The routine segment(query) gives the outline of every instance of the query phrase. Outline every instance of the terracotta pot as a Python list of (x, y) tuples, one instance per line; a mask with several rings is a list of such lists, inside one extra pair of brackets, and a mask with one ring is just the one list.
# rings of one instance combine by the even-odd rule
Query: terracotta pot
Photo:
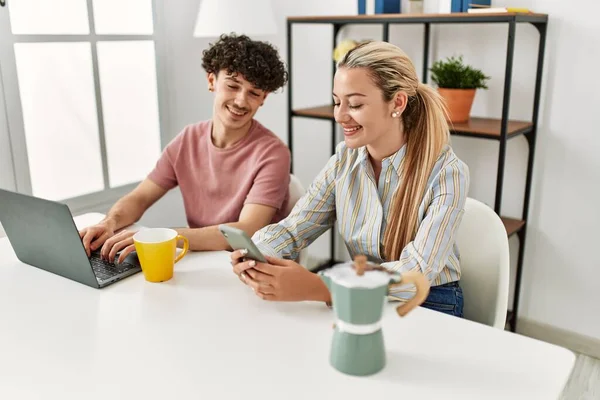
[(476, 91), (476, 89), (459, 89), (437, 88), (440, 94), (446, 102), (449, 116), (449, 121), (453, 123), (459, 123), (466, 122), (470, 119), (470, 114)]

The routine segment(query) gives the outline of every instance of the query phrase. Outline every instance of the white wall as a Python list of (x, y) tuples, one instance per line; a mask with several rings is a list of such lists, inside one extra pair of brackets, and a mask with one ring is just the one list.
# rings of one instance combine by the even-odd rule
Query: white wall
[[(599, 57), (591, 49), (600, 37), (600, 25), (595, 21), (600, 5), (592, 0), (582, 1), (575, 7), (567, 2), (544, 0), (521, 0), (519, 4), (550, 15), (541, 110), (522, 292), (521, 316), (533, 320), (600, 339), (600, 291), (596, 289), (596, 277), (600, 261), (592, 251), (599, 238), (594, 229), (600, 220), (596, 199), (599, 195), (600, 161), (593, 155), (600, 148), (599, 83), (594, 70)], [(172, 135), (176, 134), (185, 124), (210, 117), (212, 100), (207, 90), (201, 63), (201, 51), (208, 46), (209, 40), (191, 38), (198, 0), (181, 0), (176, 7), (165, 7), (166, 27), (169, 39), (168, 62), (170, 118)], [(432, 48), (435, 58), (462, 52), (467, 60), (493, 77), (488, 91), (478, 91), (472, 115), (500, 117), (507, 27), (485, 25), (441, 26), (434, 30)], [(294, 107), (324, 104), (330, 101), (331, 81), (331, 28), (313, 25), (295, 28), (293, 53)], [(518, 25), (510, 118), (529, 119), (531, 115), (537, 43), (537, 32), (532, 26)], [(307, 186), (329, 157), (329, 122), (298, 119), (294, 121), (295, 169), (302, 182)], [(471, 196), (493, 205), (498, 143), (454, 137), (453, 142), (456, 152), (469, 164), (472, 176)], [(290, 15), (351, 14), (356, 13), (356, 0), (301, 1), (273, 1), (280, 32), (276, 37), (263, 38), (275, 44), (285, 57), (285, 18)], [(502, 214), (518, 217), (521, 211), (526, 167), (527, 144), (523, 137), (509, 142)], [(286, 141), (287, 134), (286, 92), (271, 96), (258, 114), (259, 119)], [(392, 27), (391, 41), (401, 46), (414, 60), (417, 70), (421, 70), (422, 27)], [(344, 30), (342, 37), (379, 37), (379, 30), (360, 27)], [(311, 247), (311, 254), (327, 256), (327, 237)], [(519, 247), (515, 237), (511, 242), (513, 262)], [(493, 5), (515, 5), (510, 1), (496, 0)], [(578, 97), (575, 90), (583, 90)]]
[[(543, 0), (521, 1), (518, 5), (549, 14), (549, 23), (541, 108), (524, 267), (520, 313), (522, 317), (600, 339), (600, 293), (594, 285), (600, 263), (592, 250), (599, 239), (595, 229), (600, 221), (597, 200), (600, 190), (591, 182), (600, 182), (600, 161), (592, 154), (600, 148), (599, 124), (600, 82), (595, 77), (595, 66), (599, 59), (592, 51), (592, 43), (598, 44), (600, 28), (594, 17), (600, 10), (600, 4), (591, 0), (578, 2), (578, 8), (567, 2)], [(469, 61), (493, 77), (489, 91), (479, 91), (473, 109), (473, 115), (500, 117), (504, 71), (507, 28), (499, 26), (464, 27), (444, 26), (437, 30), (437, 57), (461, 53)], [(536, 28), (528, 25), (518, 25), (510, 113), (511, 119), (531, 119), (538, 37)], [(498, 148), (497, 144), (456, 137), (453, 144), (457, 152), (469, 165), (472, 175), (471, 196), (493, 204)], [(502, 214), (518, 217), (521, 213), (526, 169), (527, 143), (524, 138), (517, 138), (508, 146)], [(515, 237), (510, 243), (514, 262), (519, 242)], [(497, 0), (494, 5), (509, 6), (514, 2)]]
[(598, 112), (600, 105), (600, 80), (594, 77), (597, 72), (595, 66), (599, 60), (597, 49), (600, 38), (600, 25), (594, 17), (600, 12), (600, 4), (592, 0), (578, 1), (578, 8), (566, 2), (535, 0), (531, 6), (550, 14), (543, 107), (541, 116), (537, 162), (530, 220), (530, 232), (525, 261), (526, 268), (524, 276), (523, 313), (532, 319), (600, 339), (600, 292), (595, 284), (600, 266), (600, 261), (595, 252), (599, 236), (596, 229), (600, 221), (598, 204), (600, 175), (600, 161), (596, 153), (600, 148), (600, 116)]

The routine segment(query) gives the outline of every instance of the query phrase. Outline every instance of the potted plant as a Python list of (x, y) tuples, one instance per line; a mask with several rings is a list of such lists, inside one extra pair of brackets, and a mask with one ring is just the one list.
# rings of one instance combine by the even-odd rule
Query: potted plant
[(469, 120), (471, 109), (476, 91), (478, 89), (488, 89), (486, 83), (490, 78), (481, 71), (463, 63), (463, 59), (461, 55), (458, 57), (449, 57), (445, 60), (437, 60), (430, 69), (432, 81), (436, 83), (440, 94), (446, 102), (450, 122), (455, 123), (465, 122)]

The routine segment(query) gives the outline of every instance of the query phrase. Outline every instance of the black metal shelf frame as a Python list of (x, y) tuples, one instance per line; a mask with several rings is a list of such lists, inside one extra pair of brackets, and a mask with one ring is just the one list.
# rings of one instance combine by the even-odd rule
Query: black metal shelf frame
[[(500, 135), (480, 133), (476, 135), (469, 131), (453, 130), (454, 135), (496, 140), (499, 142), (499, 150), (494, 209), (500, 216), (504, 179), (504, 172), (506, 157), (507, 140), (517, 136), (524, 135), (528, 143), (528, 157), (523, 209), (522, 214), (523, 226), (516, 232), (520, 242), (517, 261), (515, 287), (512, 309), (507, 320), (511, 331), (515, 332), (518, 312), (526, 237), (533, 168), (538, 125), (539, 109), (548, 18), (546, 14), (529, 14), (507, 13), (503, 14), (426, 14), (413, 16), (401, 14), (382, 14), (374, 16), (290, 17), (287, 21), (287, 57), (289, 72), (288, 97), (288, 145), (292, 154), (292, 163), (291, 172), (293, 172), (293, 117), (311, 118), (327, 120), (331, 120), (331, 151), (333, 155), (337, 143), (336, 136), (336, 124), (331, 115), (303, 115), (293, 110), (292, 97), (293, 90), (292, 79), (292, 32), (294, 24), (328, 24), (333, 26), (333, 39), (332, 48), (336, 47), (336, 40), (341, 28), (350, 24), (372, 24), (383, 25), (382, 41), (389, 41), (389, 27), (393, 24), (424, 24), (423, 43), (423, 68), (422, 81), (427, 84), (429, 62), (431, 24), (498, 23), (508, 24), (505, 73), (500, 130)], [(509, 113), (515, 44), (516, 23), (530, 23), (539, 31), (539, 38), (537, 64), (531, 125), (511, 132), (508, 131)], [(328, 264), (335, 262), (335, 232), (331, 234), (331, 259)], [(333, 73), (335, 73), (335, 63), (332, 63)]]

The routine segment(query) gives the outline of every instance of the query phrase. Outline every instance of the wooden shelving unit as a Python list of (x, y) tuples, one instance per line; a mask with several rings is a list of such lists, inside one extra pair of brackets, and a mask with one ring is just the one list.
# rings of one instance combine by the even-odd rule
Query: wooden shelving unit
[[(480, 23), (504, 24), (508, 25), (508, 41), (506, 51), (505, 76), (501, 119), (473, 117), (466, 123), (452, 125), (451, 134), (470, 138), (496, 140), (499, 144), (499, 152), (494, 209), (500, 216), (504, 179), (507, 141), (523, 134), (529, 145), (526, 182), (522, 217), (518, 219), (501, 216), (508, 236), (518, 235), (520, 242), (517, 266), (514, 299), (507, 323), (512, 331), (516, 329), (523, 261), (531, 190), (531, 184), (539, 111), (541, 84), (548, 18), (547, 14), (523, 13), (492, 13), (484, 14), (454, 13), (450, 14), (388, 14), (341, 16), (322, 16), (290, 17), (287, 21), (287, 44), (288, 66), (290, 75), (288, 93), (288, 143), (293, 155), (293, 126), (292, 121), (294, 117), (318, 119), (331, 121), (331, 153), (335, 153), (336, 139), (336, 124), (334, 120), (332, 104), (315, 106), (309, 108), (295, 109), (292, 103), (293, 79), (292, 62), (292, 48), (293, 24), (328, 24), (333, 26), (333, 39), (331, 45), (335, 47), (338, 33), (343, 26), (353, 24), (377, 24), (383, 27), (383, 41), (389, 41), (389, 25), (400, 24), (420, 24), (424, 25), (423, 48), (423, 62), (422, 81), (427, 84), (429, 70), (430, 28), (432, 24), (465, 24)], [(528, 23), (537, 28), (539, 35), (537, 66), (532, 117), (530, 121), (509, 120), (509, 113), (516, 30), (517, 23)], [(332, 234), (331, 247), (331, 259), (328, 264), (335, 262), (334, 257), (335, 242)], [(327, 49), (330, 55), (331, 49)]]

